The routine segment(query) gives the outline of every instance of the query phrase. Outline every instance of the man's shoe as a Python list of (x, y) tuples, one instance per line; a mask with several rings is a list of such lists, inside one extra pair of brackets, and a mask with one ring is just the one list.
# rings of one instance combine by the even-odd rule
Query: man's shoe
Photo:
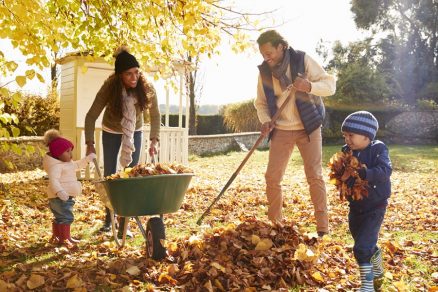
[(105, 222), (103, 226), (98, 230), (101, 232), (107, 232), (111, 231), (111, 222)]
[[(126, 238), (133, 238), (133, 236), (132, 232), (128, 229), (126, 232)], [(119, 229), (117, 235), (118, 238), (121, 239), (122, 239), (123, 235), (123, 229)]]
[(328, 232), (319, 231), (317, 232), (318, 236), (318, 237), (322, 238), (323, 236), (328, 234)]

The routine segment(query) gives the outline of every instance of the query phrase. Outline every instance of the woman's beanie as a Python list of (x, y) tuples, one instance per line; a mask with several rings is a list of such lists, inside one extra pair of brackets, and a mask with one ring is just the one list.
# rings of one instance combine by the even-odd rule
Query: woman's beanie
[(366, 136), (370, 138), (370, 140), (374, 140), (376, 134), (379, 127), (377, 119), (369, 112), (365, 111), (357, 111), (347, 116), (343, 122), (341, 127), (341, 131), (351, 132), (353, 133), (360, 134)]
[(70, 141), (66, 139), (61, 137), (58, 131), (54, 129), (53, 129), (46, 131), (44, 135), (44, 140), (45, 144), (49, 147), (50, 155), (51, 153), (52, 157), (57, 158), (70, 148), (73, 149), (74, 147), (73, 143)]
[(123, 72), (134, 67), (138, 67), (139, 68), (140, 66), (136, 58), (131, 54), (125, 50), (123, 50), (116, 56), (115, 67), (115, 73), (118, 74)]

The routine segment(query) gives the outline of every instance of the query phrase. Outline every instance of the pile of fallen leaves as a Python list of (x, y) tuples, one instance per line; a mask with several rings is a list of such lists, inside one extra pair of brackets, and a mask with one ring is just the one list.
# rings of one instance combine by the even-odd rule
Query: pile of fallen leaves
[[(333, 155), (330, 160), (328, 164), (330, 171), (329, 176), (331, 184), (335, 185), (340, 195), (340, 199), (343, 200), (351, 196), (353, 200), (361, 200), (368, 195), (368, 191), (367, 187), (368, 183), (366, 180), (362, 180), (358, 174), (357, 170), (363, 167), (355, 156), (354, 157), (351, 150), (346, 152), (338, 152)], [(353, 187), (349, 188), (346, 182), (350, 177), (354, 177), (355, 181)]]
[(172, 174), (193, 173), (193, 170), (181, 164), (175, 163), (168, 164), (166, 163), (155, 163), (157, 164), (149, 163), (141, 164), (135, 166), (131, 168), (127, 168), (115, 174), (106, 177), (107, 180), (111, 180), (123, 178), (140, 177), (150, 176), (155, 175)]
[(224, 227), (210, 230), (202, 235), (193, 235), (188, 239), (169, 246), (169, 252), (178, 261), (169, 273), (160, 275), (159, 283), (164, 279), (167, 283), (179, 284), (184, 291), (194, 291), (200, 287), (204, 287), (208, 291), (242, 291), (244, 286), (246, 291), (254, 291), (286, 289), (291, 286), (306, 284), (313, 286), (317, 286), (324, 281), (322, 275), (315, 266), (320, 254), (319, 245), (316, 237), (309, 236), (303, 237), (295, 226), (274, 227), (264, 222), (249, 217), (237, 226), (231, 223)]

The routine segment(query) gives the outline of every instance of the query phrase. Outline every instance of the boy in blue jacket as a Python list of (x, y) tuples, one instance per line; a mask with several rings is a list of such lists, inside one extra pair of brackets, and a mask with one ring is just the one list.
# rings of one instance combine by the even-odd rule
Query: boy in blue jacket
[[(359, 111), (351, 114), (344, 121), (341, 128), (346, 145), (341, 148), (343, 152), (352, 151), (353, 156), (357, 157), (361, 165), (367, 165), (357, 170), (358, 176), (362, 179), (368, 181), (368, 195), (361, 200), (355, 200), (350, 196), (347, 197), (349, 201), (350, 210), (349, 215), (349, 228), (354, 240), (354, 245), (353, 250), (355, 258), (359, 265), (361, 278), (361, 291), (380, 291), (383, 280), (382, 250), (377, 247), (378, 236), (386, 210), (391, 192), (391, 187), (390, 176), (392, 172), (391, 163), (387, 146), (383, 142), (374, 139), (379, 126), (377, 119), (370, 113), (366, 111)], [(348, 187), (353, 187), (356, 179), (351, 175), (346, 181)]]

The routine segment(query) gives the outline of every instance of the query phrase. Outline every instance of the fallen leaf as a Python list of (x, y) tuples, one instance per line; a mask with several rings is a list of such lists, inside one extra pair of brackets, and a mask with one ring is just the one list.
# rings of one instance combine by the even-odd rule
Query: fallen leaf
[(206, 291), (213, 292), (213, 287), (210, 280), (209, 280), (202, 286), (208, 290)]
[(79, 278), (77, 274), (76, 274), (73, 276), (67, 281), (66, 288), (72, 289), (81, 287), (82, 285), (83, 287), (83, 281)]
[(137, 266), (131, 266), (125, 271), (130, 275), (135, 276), (139, 275), (141, 271), (140, 270)]
[(409, 291), (409, 290), (405, 283), (401, 280), (402, 281), (394, 282), (393, 285), (394, 286), (396, 287), (398, 292), (405, 292)]
[(36, 274), (32, 274), (26, 283), (28, 288), (32, 290), (33, 289), (37, 288), (43, 285), (44, 285), (45, 281), (44, 277), (41, 276)]
[(323, 283), (324, 281), (324, 280), (320, 272), (318, 271), (315, 272), (311, 275), (313, 279), (317, 281), (318, 282)]
[(257, 245), (260, 241), (260, 237), (256, 235), (253, 234), (251, 238), (251, 240), (252, 244)]
[(225, 267), (224, 267), (218, 263), (216, 262), (212, 262), (210, 265), (215, 268), (223, 272), (224, 274), (225, 272)]
[(273, 243), (271, 239), (265, 238), (266, 239), (261, 239), (257, 244), (255, 248), (255, 250), (261, 250), (259, 251), (269, 250), (273, 245)]

